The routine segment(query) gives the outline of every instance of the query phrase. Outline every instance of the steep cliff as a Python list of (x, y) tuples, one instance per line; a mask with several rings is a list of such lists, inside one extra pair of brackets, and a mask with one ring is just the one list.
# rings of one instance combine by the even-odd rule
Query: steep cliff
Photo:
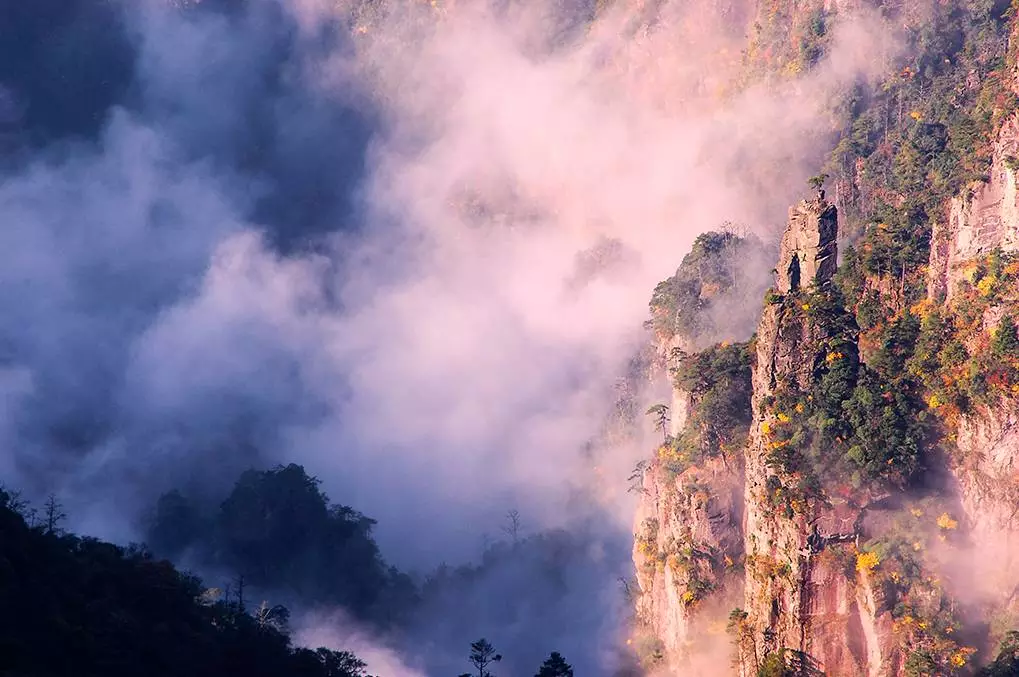
[[(831, 288), (836, 256), (836, 208), (819, 199), (793, 208), (781, 245), (778, 287), (789, 295), (775, 298), (765, 309), (758, 329), (756, 358), (753, 374), (753, 423), (746, 453), (746, 543), (745, 610), (750, 627), (760, 631), (759, 657), (790, 649), (788, 662), (827, 674), (854, 675), (894, 675), (895, 643), (888, 631), (892, 621), (864, 573), (857, 577), (854, 566), (868, 492), (847, 490), (835, 497), (821, 488), (828, 480), (809, 459), (796, 457), (788, 451), (799, 441), (783, 432), (808, 414), (802, 395), (812, 398), (816, 383), (835, 370), (825, 368), (847, 359), (855, 337)], [(805, 252), (809, 274), (800, 279), (795, 268), (782, 264), (802, 258)], [(742, 675), (755, 675), (758, 667), (743, 654), (738, 657)]]
[[(1011, 664), (1019, 621), (1019, 207), (1019, 111), (1015, 7), (949, 0), (933, 6), (879, 2), (882, 12), (905, 31), (902, 56), (883, 64), (880, 87), (855, 91), (835, 113), (838, 139), (816, 184), (834, 187), (832, 205), (822, 195), (792, 207), (774, 264), (777, 277), (748, 344), (710, 344), (747, 336), (671, 331), (666, 349), (673, 388), (662, 443), (645, 471), (634, 560), (641, 570), (639, 608), (659, 654), (674, 663), (712, 643), (698, 632), (727, 628), (734, 673), (899, 676), (974, 674), (975, 665), (990, 663), (998, 640), (1005, 638), (998, 666)], [(828, 45), (828, 31), (854, 3), (760, 3), (746, 56), (751, 76), (766, 79), (811, 68)], [(750, 394), (729, 408), (741, 431), (719, 449), (705, 445), (705, 419), (716, 422), (719, 387), (706, 390), (693, 374), (715, 375), (715, 360), (740, 345), (747, 355), (742, 381)], [(732, 559), (729, 569), (693, 557), (695, 575), (671, 575), (666, 562), (676, 542)], [(662, 284), (652, 305), (653, 325), (661, 329), (660, 314), (682, 286)]]
[(1019, 194), (1016, 172), (1019, 167), (1019, 118), (1011, 117), (1003, 124), (993, 145), (992, 160), (987, 181), (970, 184), (963, 193), (949, 202), (947, 223), (935, 222), (930, 261), (929, 290), (932, 298), (951, 298), (959, 281), (966, 263), (998, 249), (1005, 253), (1019, 251)]
[(974, 607), (991, 623), (991, 641), (1019, 622), (1019, 411), (1015, 399), (1019, 377), (1014, 357), (1015, 318), (1019, 316), (1019, 203), (1016, 185), (1016, 155), (1019, 151), (1019, 116), (1010, 117), (1002, 126), (994, 145), (989, 180), (969, 185), (963, 195), (951, 201), (947, 224), (935, 229), (927, 291), (932, 299), (944, 299), (936, 332), (942, 342), (955, 347), (955, 356), (947, 355), (934, 366), (943, 381), (932, 386), (931, 404), (945, 423), (948, 461), (968, 531), (968, 548), (956, 558), (973, 573), (969, 590)]
[[(701, 630), (728, 620), (740, 635), (735, 663), (739, 674), (753, 675), (767, 655), (791, 649), (790, 659), (835, 674), (886, 674), (897, 658), (882, 594), (870, 585), (866, 568), (857, 576), (854, 565), (866, 495), (825, 496), (813, 465), (818, 459), (796, 459), (789, 453), (795, 417), (808, 418), (808, 402), (819, 378), (839, 397), (835, 376), (844, 376), (840, 362), (856, 367), (853, 327), (830, 285), (836, 266), (837, 217), (835, 208), (821, 198), (792, 207), (779, 253), (778, 286), (786, 295), (772, 294), (761, 318), (755, 340), (741, 347), (722, 345), (693, 356), (681, 356), (673, 367), (674, 399), (687, 405), (673, 412), (672, 427), (645, 476), (634, 551), (641, 591), (638, 610), (670, 659), (682, 661)], [(725, 416), (735, 420), (730, 448), (705, 449), (702, 432), (711, 425), (703, 419)], [(706, 384), (718, 370), (719, 353), (742, 350), (746, 358), (728, 381)], [(719, 388), (732, 389), (742, 381), (747, 396), (718, 409)]]
[(641, 497), (636, 517), (634, 554), (639, 592), (637, 610), (643, 633), (642, 653), (653, 661), (678, 662), (689, 655), (695, 641), (718, 628), (709, 626), (738, 602), (741, 594), (742, 532), (742, 451), (749, 425), (750, 401), (750, 346), (725, 342), (706, 349), (703, 345), (753, 322), (745, 307), (736, 307), (733, 301), (749, 293), (759, 298), (767, 278), (750, 276), (751, 271), (737, 264), (766, 254), (761, 242), (727, 233), (709, 233), (699, 238), (675, 275), (659, 285), (651, 302), (653, 334), (658, 356), (655, 378), (667, 382), (668, 404), (653, 408), (662, 437), (651, 462), (642, 468)]
[(728, 626), (735, 675), (750, 676), (769, 665), (803, 674), (890, 676), (917, 673), (926, 664), (951, 671), (964, 667), (973, 651), (958, 642), (956, 603), (940, 582), (932, 547), (945, 542), (957, 523), (948, 511), (948, 491), (919, 489), (935, 456), (924, 452), (933, 430), (918, 383), (906, 379), (905, 359), (883, 343), (865, 363), (859, 350), (860, 330), (834, 278), (837, 268), (837, 210), (821, 197), (792, 207), (779, 255), (777, 287), (787, 293), (768, 292), (755, 337), (747, 344), (720, 344), (690, 355), (680, 349), (672, 358), (673, 400), (686, 403), (663, 428), (663, 440), (644, 476), (642, 499), (635, 526), (634, 558), (640, 587), (639, 612), (661, 658), (681, 664), (709, 631)]
[(709, 630), (708, 624), (714, 615), (697, 613), (708, 598), (715, 607), (738, 594), (736, 571), (742, 549), (740, 520), (741, 498), (730, 469), (719, 459), (712, 459), (675, 475), (658, 465), (648, 471), (644, 484), (645, 492), (637, 514), (634, 556), (641, 593), (638, 602), (638, 614), (671, 661), (681, 659), (690, 653), (696, 640)]

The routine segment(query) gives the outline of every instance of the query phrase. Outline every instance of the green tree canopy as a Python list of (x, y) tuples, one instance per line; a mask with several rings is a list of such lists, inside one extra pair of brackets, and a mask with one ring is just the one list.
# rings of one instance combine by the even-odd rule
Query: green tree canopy
[(32, 528), (23, 518), (24, 505), (10, 493), (0, 489), (0, 595), (5, 613), (0, 614), (0, 675), (60, 677), (181, 677), (221, 677), (228, 674), (249, 677), (366, 677), (366, 664), (349, 652), (294, 648), (284, 631), (287, 612), (283, 607), (263, 605), (257, 618), (243, 612), (240, 606), (208, 594), (198, 578), (177, 571), (169, 562), (158, 560), (142, 547), (123, 548), (94, 539), (65, 534), (44, 520)]
[(552, 652), (549, 657), (544, 661), (535, 677), (573, 677), (573, 668), (569, 665), (561, 654), (557, 652)]
[(301, 465), (292, 464), (263, 471), (250, 470), (242, 474), (219, 507), (198, 505), (176, 490), (159, 498), (147, 537), (157, 553), (173, 557), (188, 549), (204, 564), (243, 576), (248, 585), (259, 590), (280, 591), (298, 600), (338, 605), (364, 620), (389, 621), (411, 603), (414, 594), (411, 580), (386, 565), (372, 536), (374, 521), (350, 507), (332, 504), (320, 489), (319, 480), (309, 475)]

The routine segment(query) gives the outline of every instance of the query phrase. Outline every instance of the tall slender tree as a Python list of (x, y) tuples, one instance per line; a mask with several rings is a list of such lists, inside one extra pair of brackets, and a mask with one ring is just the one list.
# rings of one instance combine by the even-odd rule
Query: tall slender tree
[(668, 441), (668, 425), (670, 420), (669, 407), (664, 404), (656, 404), (649, 408), (644, 414), (654, 417), (655, 424), (655, 428), (663, 433), (663, 441)]
[(67, 514), (63, 510), (63, 505), (59, 502), (54, 494), (50, 494), (44, 506), (45, 518), (45, 532), (49, 534), (59, 535), (64, 531), (59, 525), (67, 518)]
[[(482, 638), (471, 644), (471, 652), (469, 658), (469, 662), (475, 667), (477, 677), (493, 677), (489, 668), (491, 664), (502, 660), (502, 656), (496, 652), (493, 646), (484, 638)], [(464, 673), (459, 677), (474, 677), (473, 673)]]
[(519, 537), (521, 530), (521, 520), (519, 511), (515, 509), (511, 509), (506, 513), (507, 524), (502, 527), (502, 531), (510, 537), (513, 544), (517, 544), (519, 541)]

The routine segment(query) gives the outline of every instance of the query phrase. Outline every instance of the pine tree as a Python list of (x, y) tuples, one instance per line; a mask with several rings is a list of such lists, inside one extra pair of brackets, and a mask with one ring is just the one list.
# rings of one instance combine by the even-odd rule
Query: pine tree
[(547, 660), (543, 663), (535, 677), (573, 677), (573, 668), (568, 664), (560, 653), (556, 652), (552, 652)]
[(1001, 320), (996, 330), (991, 343), (992, 352), (997, 356), (1002, 357), (1011, 357), (1019, 353), (1019, 334), (1015, 322), (1012, 317), (1006, 315)]
[[(503, 660), (501, 654), (497, 654), (494, 648), (485, 638), (482, 638), (471, 644), (471, 652), (469, 660), (477, 671), (477, 677), (493, 677), (489, 669), (490, 664)], [(459, 677), (473, 677), (472, 673), (464, 673)]]
[(666, 404), (656, 404), (649, 408), (644, 414), (654, 417), (655, 425), (655, 429), (663, 432), (663, 441), (668, 441), (669, 408)]

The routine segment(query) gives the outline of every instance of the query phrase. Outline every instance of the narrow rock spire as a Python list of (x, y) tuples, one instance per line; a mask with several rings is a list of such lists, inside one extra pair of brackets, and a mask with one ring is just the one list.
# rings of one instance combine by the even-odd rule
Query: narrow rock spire
[(790, 208), (788, 223), (781, 241), (779, 263), (777, 269), (777, 289), (783, 294), (803, 288), (821, 286), (833, 277), (837, 267), (837, 209), (825, 200), (823, 190), (819, 190), (817, 199), (809, 201), (805, 200)]

